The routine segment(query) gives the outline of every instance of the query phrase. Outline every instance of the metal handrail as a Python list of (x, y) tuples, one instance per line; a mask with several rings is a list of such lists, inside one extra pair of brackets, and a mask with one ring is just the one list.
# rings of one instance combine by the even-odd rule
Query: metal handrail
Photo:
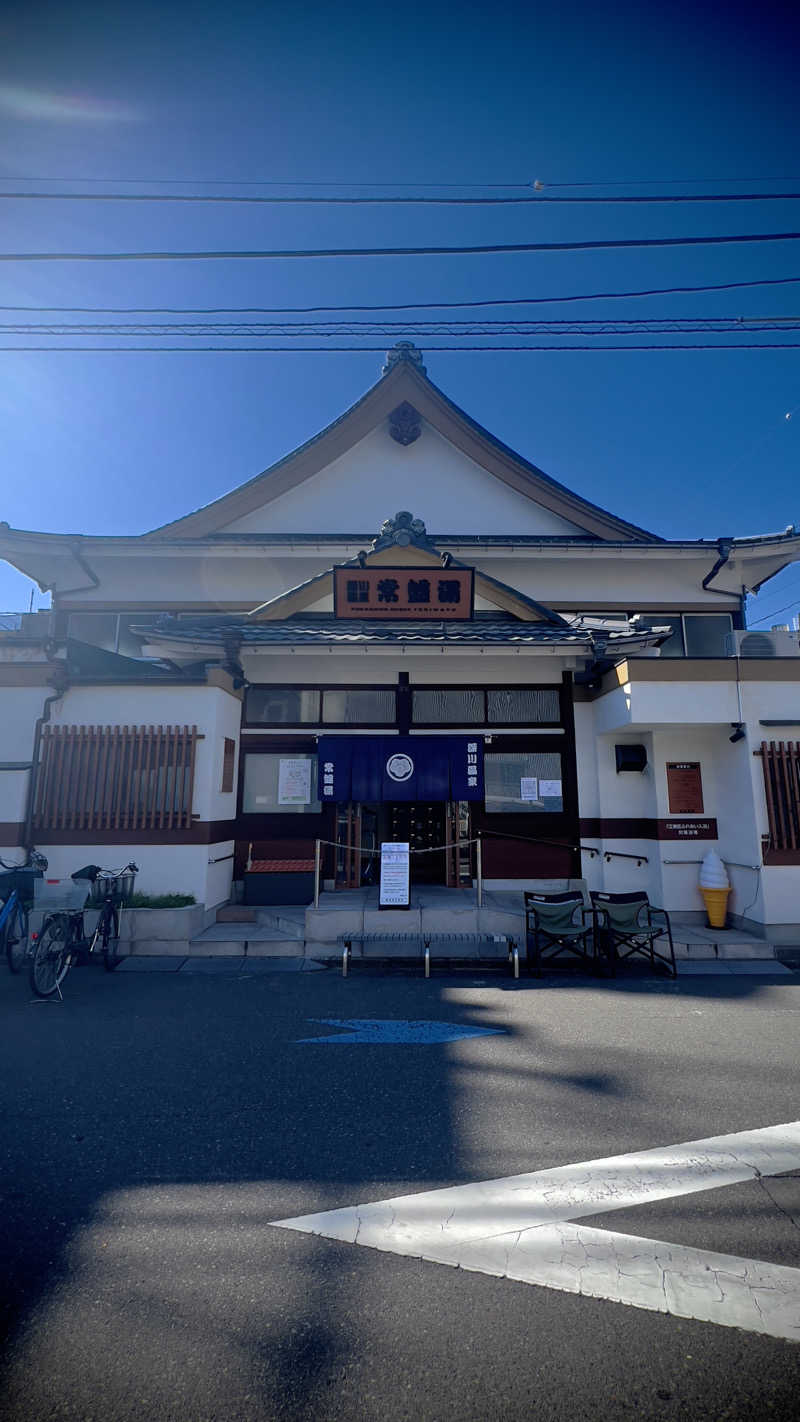
[(607, 850), (581, 844), (571, 844), (564, 841), (527, 836), (516, 835), (497, 831), (483, 830), (478, 834), (505, 839), (518, 840), (522, 842), (566, 848), (574, 852), (581, 852), (596, 856), (602, 854), (607, 861), (614, 857), (637, 860), (638, 864), (649, 863), (649, 857), (643, 854)]

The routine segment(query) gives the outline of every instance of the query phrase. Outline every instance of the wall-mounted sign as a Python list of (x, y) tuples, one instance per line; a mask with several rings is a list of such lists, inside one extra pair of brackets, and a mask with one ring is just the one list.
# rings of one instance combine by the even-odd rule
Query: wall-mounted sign
[(334, 613), (339, 618), (424, 620), (472, 619), (474, 603), (474, 569), (425, 567), (419, 568), (381, 566), (368, 568), (338, 567), (334, 569)]
[(691, 839), (714, 840), (718, 839), (717, 823), (716, 819), (659, 819), (657, 823), (659, 840), (676, 840)]
[(668, 762), (666, 766), (669, 808), (670, 814), (702, 814), (704, 809), (700, 762)]
[(408, 908), (410, 903), (410, 847), (408, 842), (381, 842), (379, 908)]

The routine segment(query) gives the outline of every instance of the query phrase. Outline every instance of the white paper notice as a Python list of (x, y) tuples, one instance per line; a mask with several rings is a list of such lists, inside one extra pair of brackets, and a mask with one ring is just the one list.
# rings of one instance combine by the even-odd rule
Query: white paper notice
[(381, 848), (380, 890), (379, 903), (381, 907), (398, 907), (405, 908), (409, 906), (410, 870), (409, 843), (391, 842), (382, 842)]
[(305, 805), (311, 803), (311, 760), (307, 758), (282, 759), (279, 763), (278, 803), (282, 805)]
[(550, 780), (540, 779), (539, 784), (539, 790), (541, 798), (562, 798), (562, 784), (561, 780)]
[(538, 801), (540, 798), (540, 783), (538, 777), (521, 777), (520, 782), (520, 799), (523, 801)]

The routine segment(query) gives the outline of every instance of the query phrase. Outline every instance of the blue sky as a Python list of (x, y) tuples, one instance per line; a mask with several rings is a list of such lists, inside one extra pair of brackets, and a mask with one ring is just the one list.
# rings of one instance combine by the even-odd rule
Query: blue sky
[[(387, 192), (423, 184), (593, 183), (586, 193), (800, 190), (796, 69), (800, 23), (785, 6), (600, 4), (445, 6), (277, 5), (47, 5), (0, 16), (0, 169), (4, 189), (81, 190), (81, 184), (20, 179), (139, 179), (127, 191), (173, 191), (154, 180), (195, 179), (186, 192), (244, 191), (218, 181), (380, 183)], [(380, 353), (178, 354), (0, 353), (0, 518), (20, 527), (93, 533), (141, 532), (197, 507), (258, 472), (336, 417), (378, 377)], [(797, 351), (438, 353), (423, 340), (429, 374), (458, 404), (543, 469), (588, 497), (668, 537), (744, 535), (800, 523), (800, 364)], [(800, 243), (606, 252), (246, 263), (0, 264), (2, 305), (223, 307), (493, 299), (800, 276)], [(262, 208), (2, 201), (2, 251), (90, 251), (548, 241), (798, 230), (799, 201), (676, 207), (451, 208)], [(800, 303), (800, 285), (544, 308), (548, 317), (792, 316)], [(800, 599), (800, 567), (771, 582), (750, 615), (784, 622)], [(29, 583), (0, 566), (0, 609), (27, 606)]]

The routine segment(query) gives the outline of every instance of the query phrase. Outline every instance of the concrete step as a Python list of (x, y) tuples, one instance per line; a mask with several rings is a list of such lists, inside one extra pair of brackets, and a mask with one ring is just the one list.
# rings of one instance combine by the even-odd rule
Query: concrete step
[(216, 923), (257, 923), (257, 912), (256, 908), (235, 904), (226, 904), (216, 910)]

